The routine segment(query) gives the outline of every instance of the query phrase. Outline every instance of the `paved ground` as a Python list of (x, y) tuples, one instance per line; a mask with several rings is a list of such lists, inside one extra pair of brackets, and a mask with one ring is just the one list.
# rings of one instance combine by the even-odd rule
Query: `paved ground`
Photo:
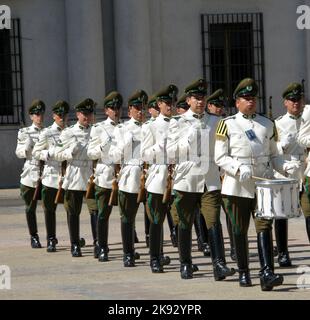
[[(92, 257), (91, 233), (88, 213), (85, 206), (81, 215), (81, 236), (85, 237), (88, 244), (83, 250), (83, 258), (72, 258), (69, 249), (68, 233), (64, 209), (60, 205), (57, 216), (58, 248), (57, 253), (47, 253), (46, 248), (38, 249), (31, 249), (26, 227), (23, 204), (19, 197), (19, 192), (16, 188), (10, 190), (0, 190), (0, 265), (9, 266), (11, 273), (11, 289), (0, 289), (0, 300), (13, 299), (96, 299), (135, 300), (162, 299), (233, 300), (238, 299), (251, 300), (255, 299), (278, 300), (286, 299), (293, 300), (310, 299), (310, 290), (298, 288), (298, 282), (307, 281), (310, 287), (310, 248), (306, 234), (303, 217), (291, 219), (289, 223), (289, 248), (294, 267), (276, 270), (284, 276), (284, 284), (270, 292), (264, 292), (260, 290), (258, 274), (259, 269), (255, 234), (252, 222), (249, 233), (251, 258), (250, 259), (253, 287), (247, 288), (239, 288), (236, 275), (225, 281), (215, 282), (213, 278), (210, 258), (205, 258), (198, 252), (194, 233), (193, 250), (193, 261), (199, 265), (200, 271), (196, 273), (194, 280), (180, 280), (179, 265), (177, 251), (171, 245), (166, 221), (164, 250), (172, 259), (171, 265), (167, 266), (164, 274), (152, 274), (149, 267), (148, 252), (144, 242), (143, 216), (141, 205), (137, 217), (137, 229), (140, 240), (136, 247), (141, 256), (135, 268), (124, 268), (122, 264), (122, 256), (118, 208), (114, 208), (111, 216), (109, 244), (110, 248), (110, 261), (106, 263), (100, 263)], [(38, 211), (38, 226), (42, 244), (46, 247), (45, 238), (45, 232), (42, 209), (39, 204)], [(224, 217), (222, 216), (228, 265), (235, 267), (235, 263), (228, 258), (228, 240)], [(300, 274), (302, 266), (308, 266), (308, 277)], [(0, 271), (3, 281), (3, 270)]]

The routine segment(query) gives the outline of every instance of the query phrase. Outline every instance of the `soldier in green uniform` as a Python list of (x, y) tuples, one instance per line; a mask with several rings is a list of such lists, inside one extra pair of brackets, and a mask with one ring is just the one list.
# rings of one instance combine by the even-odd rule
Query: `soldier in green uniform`
[(26, 206), (26, 216), (28, 228), (31, 239), (31, 248), (41, 248), (41, 244), (39, 240), (37, 225), (36, 213), (37, 201), (32, 199), (40, 176), (40, 161), (34, 159), (32, 153), (34, 145), (39, 140), (39, 135), (43, 128), (43, 122), (45, 110), (45, 103), (41, 100), (36, 99), (31, 104), (28, 110), (30, 118), (32, 122), (31, 126), (20, 129), (18, 133), (16, 152), (17, 158), (26, 159), (22, 170), (20, 184), (20, 192)]
[(59, 185), (59, 180), (61, 177), (61, 163), (55, 160), (55, 148), (61, 132), (66, 126), (69, 109), (69, 104), (65, 101), (59, 101), (52, 107), (54, 123), (50, 126), (42, 130), (40, 134), (39, 139), (34, 146), (32, 154), (35, 159), (38, 160), (44, 161), (45, 164), (42, 176), (42, 203), (44, 211), (45, 219), (47, 242), (47, 252), (55, 252), (58, 241), (56, 237), (56, 212), (57, 204), (55, 204), (55, 200)]

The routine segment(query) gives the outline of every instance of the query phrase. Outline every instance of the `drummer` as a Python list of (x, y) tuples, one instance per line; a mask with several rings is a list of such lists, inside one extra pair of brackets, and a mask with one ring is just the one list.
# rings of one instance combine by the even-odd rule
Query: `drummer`
[[(287, 176), (290, 178), (297, 179), (300, 183), (300, 191), (302, 191), (303, 176), (305, 169), (305, 161), (307, 149), (301, 146), (297, 143), (297, 137), (301, 124), (302, 120), (301, 116), (303, 111), (303, 93), (302, 84), (293, 82), (289, 84), (285, 89), (282, 95), (287, 113), (277, 118), (275, 122), (279, 138), (277, 143), (279, 152), (283, 155), (284, 160), (289, 161), (295, 161), (298, 166), (298, 170), (294, 173)], [(278, 252), (278, 262), (280, 267), (288, 267), (292, 265), (288, 251), (288, 223), (287, 219), (277, 219), (275, 222), (275, 233)], [(302, 197), (302, 203), (306, 203), (309, 208), (306, 192)]]
[[(248, 232), (250, 216), (254, 211), (256, 205), (254, 176), (267, 177), (272, 177), (272, 164), (277, 170), (291, 172), (295, 169), (296, 165), (284, 162), (279, 155), (276, 144), (277, 136), (276, 129), (272, 121), (265, 117), (256, 114), (256, 100), (258, 89), (256, 82), (250, 78), (246, 78), (239, 83), (234, 92), (235, 105), (239, 112), (235, 115), (226, 118), (220, 121), (216, 132), (215, 155), (215, 163), (225, 171), (222, 188), (222, 194), (227, 195), (229, 200), (234, 239), (239, 275), (239, 285), (244, 288), (252, 285), (249, 269)], [(262, 291), (269, 291), (283, 283), (283, 276), (274, 273), (273, 249), (272, 240), (272, 221), (264, 219), (254, 219), (257, 236), (258, 250), (261, 269), (259, 274)]]

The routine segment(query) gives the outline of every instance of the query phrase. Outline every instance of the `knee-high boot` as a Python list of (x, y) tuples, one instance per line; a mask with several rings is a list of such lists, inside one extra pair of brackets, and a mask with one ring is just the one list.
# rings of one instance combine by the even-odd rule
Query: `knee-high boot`
[(275, 233), (278, 252), (278, 262), (280, 267), (288, 267), (292, 265), (289, 255), (288, 248), (288, 221), (285, 219), (275, 220)]
[(97, 229), (98, 215), (98, 211), (92, 211), (90, 215), (91, 228), (93, 240), (94, 250), (94, 258), (98, 258), (99, 249), (97, 243)]
[(229, 217), (226, 213), (226, 221), (227, 229), (229, 237), (230, 243), (230, 256), (233, 261), (237, 260), (236, 259), (236, 255), (234, 243), (234, 238), (232, 229), (232, 225)]
[(283, 276), (274, 273), (274, 264), (273, 251), (272, 234), (271, 230), (265, 230), (257, 234), (258, 250), (261, 269), (259, 273), (261, 286), (262, 291), (268, 291), (272, 290), (274, 286), (280, 286), (283, 282)]
[(162, 225), (151, 223), (150, 226), (150, 240), (149, 244), (150, 254), (150, 266), (153, 273), (162, 273), (163, 271), (163, 266), (160, 261), (161, 250), (162, 232)]
[(309, 241), (310, 243), (310, 217), (307, 217), (305, 218), (306, 222), (306, 228)]
[(69, 214), (67, 215), (68, 219), (69, 231), (70, 235), (71, 247), (71, 251), (72, 257), (80, 257), (82, 256), (80, 248), (79, 233), (79, 215), (71, 215)]
[(228, 268), (226, 264), (224, 249), (223, 237), (222, 232), (222, 227), (220, 223), (218, 223), (211, 227), (208, 231), (209, 239), (210, 243), (211, 255), (213, 266), (214, 277), (216, 281), (225, 279), (228, 276), (232, 276), (235, 272), (236, 271), (232, 268)]
[(192, 279), (193, 277), (192, 256), (191, 258), (192, 242), (192, 233), (191, 229), (182, 229), (179, 225), (178, 235), (179, 239), (178, 244), (179, 252), (179, 256), (181, 265), (180, 270), (182, 279)]
[(135, 266), (134, 247), (134, 224), (130, 223), (125, 223), (121, 222), (121, 231), (123, 247), (123, 251), (124, 255), (123, 257), (124, 267), (133, 267)]
[(239, 277), (239, 285), (242, 287), (247, 287), (252, 286), (249, 269), (249, 253), (248, 242), (248, 238), (246, 234), (233, 234), (235, 247), (236, 258), (238, 267)]
[(108, 245), (108, 234), (109, 224), (109, 220), (105, 221), (104, 219), (98, 219), (98, 248), (99, 246), (98, 253), (98, 260), (99, 262), (103, 262), (108, 261), (108, 254), (109, 250)]

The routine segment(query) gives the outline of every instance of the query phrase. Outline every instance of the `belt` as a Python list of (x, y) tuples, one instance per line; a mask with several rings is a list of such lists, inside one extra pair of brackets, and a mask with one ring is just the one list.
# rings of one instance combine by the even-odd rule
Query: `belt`
[(91, 167), (92, 164), (90, 160), (72, 160), (70, 163), (70, 165), (72, 165), (80, 167)]
[(48, 160), (46, 163), (47, 166), (52, 166), (56, 167), (60, 165), (62, 163), (55, 160)]
[(231, 157), (234, 159), (239, 161), (243, 164), (248, 164), (255, 165), (262, 164), (266, 164), (270, 161), (270, 157), (268, 156), (263, 156), (255, 158), (243, 157)]
[(287, 160), (294, 160), (301, 161), (305, 161), (306, 157), (305, 155), (289, 155), (291, 154), (287, 155)]
[(39, 166), (40, 165), (40, 161), (38, 160), (27, 160), (27, 163), (31, 165)]

